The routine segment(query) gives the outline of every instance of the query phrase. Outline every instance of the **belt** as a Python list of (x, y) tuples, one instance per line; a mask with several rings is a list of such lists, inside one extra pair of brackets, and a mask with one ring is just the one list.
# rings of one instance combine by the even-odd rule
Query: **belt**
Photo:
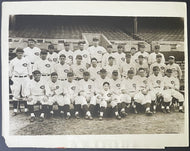
[(50, 76), (50, 74), (42, 74), (42, 76)]
[(66, 79), (59, 79), (57, 80), (64, 81), (68, 79)]
[(15, 77), (22, 78), (27, 77), (27, 75), (23, 76), (13, 76)]

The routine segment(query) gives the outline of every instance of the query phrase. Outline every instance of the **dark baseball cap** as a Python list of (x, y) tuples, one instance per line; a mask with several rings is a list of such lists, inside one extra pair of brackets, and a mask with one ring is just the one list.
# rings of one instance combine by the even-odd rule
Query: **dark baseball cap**
[(139, 55), (138, 58), (144, 58), (143, 55)]
[(87, 71), (86, 71), (84, 72), (83, 73), (84, 76), (89, 76), (91, 74)]
[(52, 71), (51, 76), (57, 76), (59, 75), (55, 72), (53, 72)]
[(167, 69), (166, 72), (168, 73), (172, 73), (172, 69)]
[(66, 55), (64, 54), (62, 54), (58, 57), (62, 57), (66, 58)]
[(108, 72), (104, 69), (102, 69), (101, 68), (100, 73), (106, 73)]
[(157, 66), (154, 66), (153, 69), (153, 71), (156, 71), (161, 69)]
[(37, 42), (35, 40), (30, 38), (29, 40), (28, 38), (28, 43), (30, 41)]
[(77, 55), (76, 58), (77, 59), (81, 59), (82, 61), (82, 56), (81, 55)]
[(48, 46), (48, 49), (54, 49), (54, 44), (53, 46), (52, 44)]
[(157, 54), (156, 57), (157, 58), (162, 58), (162, 55), (161, 54)]
[(128, 70), (128, 74), (134, 74), (134, 70)]
[(115, 58), (112, 56), (111, 55), (108, 59), (108, 60), (113, 59)]
[(67, 41), (66, 43), (65, 41), (64, 46), (70, 46), (70, 45)]
[(119, 49), (120, 48), (124, 48), (123, 45), (120, 44), (116, 47)]
[(69, 72), (68, 71), (67, 76), (70, 77), (74, 76), (74, 73), (73, 72)]
[(22, 52), (23, 53), (24, 52), (22, 48), (17, 48), (16, 50), (16, 54), (18, 52)]
[(155, 45), (155, 49), (160, 49), (160, 45)]
[(45, 50), (41, 50), (40, 54), (47, 54), (47, 51)]
[(138, 48), (139, 47), (145, 48), (145, 43), (143, 42), (139, 42), (138, 44)]
[(113, 48), (112, 45), (107, 45), (107, 48)]
[(99, 41), (99, 38), (95, 37), (94, 36), (92, 40), (95, 41)]
[(33, 75), (40, 74), (42, 73), (38, 70), (36, 70), (31, 73), (35, 74)]
[(112, 75), (118, 76), (118, 71), (116, 70), (115, 69), (112, 73)]
[(171, 59), (175, 59), (175, 57), (174, 56), (170, 56), (167, 58)]

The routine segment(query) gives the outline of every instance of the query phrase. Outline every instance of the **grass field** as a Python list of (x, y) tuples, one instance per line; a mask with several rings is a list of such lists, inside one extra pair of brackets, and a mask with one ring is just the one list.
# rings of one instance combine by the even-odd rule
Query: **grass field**
[(184, 129), (184, 114), (177, 112), (173, 112), (169, 114), (166, 114), (158, 112), (152, 116), (147, 116), (143, 114), (139, 114), (137, 115), (133, 114), (129, 114), (126, 118), (124, 118), (119, 121), (114, 118), (104, 118), (103, 121), (99, 121), (98, 118), (95, 118), (91, 121), (83, 119), (77, 119), (73, 118), (66, 120), (60, 117), (50, 118), (52, 119), (47, 119), (43, 122), (34, 121), (36, 122), (30, 124), (29, 117), (23, 113), (18, 114), (18, 115), (13, 117), (11, 116), (12, 110), (10, 110), (10, 135), (73, 135), (102, 134), (170, 134), (183, 133)]

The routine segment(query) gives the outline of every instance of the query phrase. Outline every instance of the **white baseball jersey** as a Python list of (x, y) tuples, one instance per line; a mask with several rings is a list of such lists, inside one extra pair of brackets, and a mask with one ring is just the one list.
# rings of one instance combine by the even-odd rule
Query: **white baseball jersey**
[(119, 66), (123, 63), (125, 62), (125, 53), (120, 53), (116, 52), (115, 55), (116, 64)]
[(166, 67), (166, 69), (171, 69), (172, 71), (172, 76), (176, 77), (177, 79), (179, 77), (181, 80), (182, 73), (181, 69), (179, 65), (175, 63), (171, 64), (173, 65), (168, 64)]
[(36, 80), (31, 80), (28, 85), (27, 90), (27, 96), (41, 96), (45, 95), (45, 82), (41, 81), (41, 80), (38, 82), (34, 81)]
[[(150, 54), (148, 58), (148, 64), (152, 64), (156, 62), (156, 55), (158, 55), (154, 52)], [(165, 61), (165, 58), (163, 54), (159, 52), (158, 54), (162, 56), (161, 64), (162, 62), (164, 65)]]
[(128, 78), (127, 78), (122, 81), (121, 90), (126, 90), (127, 94), (131, 93), (135, 93), (138, 92), (138, 87), (139, 89), (138, 84), (138, 80), (137, 82), (136, 78), (133, 77), (132, 79)]
[[(105, 53), (102, 57), (102, 68), (103, 68), (108, 65), (108, 58), (112, 56), (112, 57), (116, 59), (116, 54), (114, 53), (107, 53), (109, 52)], [(114, 66), (116, 64), (116, 60), (114, 60)]]
[(9, 74), (10, 77), (15, 76), (21, 76), (32, 75), (31, 70), (31, 65), (28, 59), (24, 58), (18, 59), (17, 57), (15, 58), (14, 59), (10, 61)]
[(120, 72), (122, 76), (127, 77), (127, 74), (129, 70), (134, 70), (134, 74), (136, 74), (136, 69), (135, 71), (136, 68), (135, 63), (131, 62), (129, 63), (125, 62), (121, 64), (120, 68)]
[(162, 75), (163, 77), (165, 75), (166, 65), (164, 63), (160, 63), (154, 62), (156, 63), (151, 64), (150, 69), (150, 75), (153, 74), (153, 68), (154, 66), (158, 66), (160, 68), (160, 72)]
[(73, 64), (73, 51), (69, 50), (70, 51), (63, 50), (59, 52), (58, 55), (59, 57), (62, 53), (63, 54), (66, 56), (66, 63), (70, 64), (69, 65)]
[(103, 83), (105, 82), (109, 82), (110, 84), (110, 78), (107, 77), (103, 79), (99, 76), (98, 76), (94, 82), (95, 84), (95, 92), (98, 93), (102, 91), (103, 87)]
[(61, 95), (59, 94), (63, 93), (63, 89), (60, 81), (57, 80), (56, 82), (52, 82), (52, 80), (50, 80), (50, 82), (49, 80), (45, 86), (46, 94), (48, 96), (57, 95)]
[(87, 49), (89, 52), (92, 59), (93, 57), (97, 59), (98, 62), (101, 62), (102, 60), (102, 55), (106, 53), (107, 52), (105, 48), (101, 46), (96, 46), (98, 47), (92, 46)]
[(137, 73), (139, 69), (140, 68), (144, 68), (146, 73), (146, 75), (147, 75), (149, 71), (149, 67), (147, 61), (143, 60), (142, 64), (138, 63), (135, 64), (135, 69)]
[(46, 60), (39, 59), (38, 61), (34, 63), (33, 70), (33, 71), (38, 70), (40, 71), (42, 75), (50, 75), (51, 73), (52, 64), (46, 59)]
[(93, 94), (95, 90), (94, 82), (93, 81), (89, 79), (90, 80), (86, 81), (83, 79), (78, 82), (79, 87), (79, 91), (83, 91), (88, 94)]
[(105, 101), (107, 101), (111, 99), (112, 97), (112, 93), (110, 89), (109, 88), (106, 92), (103, 88), (102, 90), (103, 96), (102, 96)]
[(80, 51), (82, 50), (76, 50), (73, 55), (74, 57), (74, 63), (76, 63), (76, 57), (77, 55), (81, 55), (82, 57), (82, 63), (86, 65), (86, 62), (88, 64), (92, 63), (91, 62), (89, 51), (85, 50)]
[(110, 87), (111, 91), (117, 94), (120, 94), (121, 92), (121, 79), (119, 78), (115, 80), (114, 79), (110, 79)]
[(112, 65), (111, 67), (108, 63), (108, 65), (104, 67), (106, 69), (107, 73), (107, 77), (110, 78), (112, 77), (112, 73), (113, 71), (117, 71), (118, 73), (118, 77), (120, 77), (120, 73), (119, 68), (117, 65)]
[(138, 86), (139, 90), (149, 90), (150, 88), (149, 84), (148, 79), (149, 78), (145, 77), (138, 76)]
[(158, 89), (163, 89), (164, 87), (164, 81), (162, 75), (160, 74), (156, 76), (153, 74), (149, 76), (148, 80), (150, 87), (151, 91), (153, 89), (160, 88)]
[(24, 51), (24, 57), (26, 57), (31, 63), (35, 63), (36, 61), (40, 59), (40, 54), (41, 50), (39, 48), (35, 47), (33, 48), (27, 47), (23, 49)]
[(71, 65), (71, 69), (74, 73), (75, 77), (79, 78), (83, 78), (83, 72), (88, 70), (86, 68), (86, 67), (83, 63), (79, 65), (75, 64)]
[(88, 72), (90, 73), (90, 79), (94, 80), (99, 76), (101, 68), (97, 66), (97, 67), (90, 66), (92, 67), (88, 68)]
[(58, 74), (58, 78), (59, 80), (63, 80), (67, 79), (67, 73), (71, 71), (72, 71), (70, 66), (67, 64), (66, 63), (62, 65), (63, 64), (58, 63), (56, 64), (52, 67), (52, 72), (56, 72)]
[(172, 77), (165, 76), (163, 79), (164, 81), (164, 85), (165, 87), (169, 87), (173, 89), (178, 89), (179, 91), (180, 86), (179, 81), (180, 80), (176, 78), (172, 76)]
[(72, 95), (74, 97), (78, 95), (78, 85), (77, 81), (73, 80), (74, 81), (70, 82), (67, 80), (68, 81), (64, 81), (63, 84), (63, 89), (65, 94), (71, 97)]
[(47, 58), (47, 60), (51, 62), (53, 64), (54, 64), (58, 63), (59, 59), (58, 61), (58, 54), (54, 52), (52, 54), (48, 53)]
[(148, 61), (149, 53), (145, 51), (142, 53), (139, 51), (135, 53), (133, 57), (135, 58), (133, 59), (137, 61), (138, 60), (138, 56), (141, 55)]

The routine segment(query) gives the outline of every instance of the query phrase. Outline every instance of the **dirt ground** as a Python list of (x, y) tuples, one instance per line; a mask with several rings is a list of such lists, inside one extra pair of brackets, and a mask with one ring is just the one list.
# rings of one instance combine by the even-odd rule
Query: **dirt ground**
[[(96, 134), (100, 134), (98, 135), (105, 134), (167, 134), (171, 133), (173, 134), (178, 133), (182, 133), (184, 130), (184, 113), (173, 112), (169, 114), (166, 114), (158, 112), (152, 116), (147, 116), (143, 114), (139, 114), (137, 115), (133, 114), (129, 114), (126, 118), (124, 118), (119, 121), (114, 118), (104, 118), (103, 121), (99, 121), (97, 117), (91, 121), (83, 119), (77, 119), (73, 118), (66, 120), (60, 117), (55, 117), (50, 119), (46, 119), (44, 122), (40, 122), (36, 121), (30, 124), (29, 117), (23, 113), (21, 113), (14, 117), (10, 116), (10, 135), (75, 135)], [(12, 113), (12, 110), (9, 111)]]

